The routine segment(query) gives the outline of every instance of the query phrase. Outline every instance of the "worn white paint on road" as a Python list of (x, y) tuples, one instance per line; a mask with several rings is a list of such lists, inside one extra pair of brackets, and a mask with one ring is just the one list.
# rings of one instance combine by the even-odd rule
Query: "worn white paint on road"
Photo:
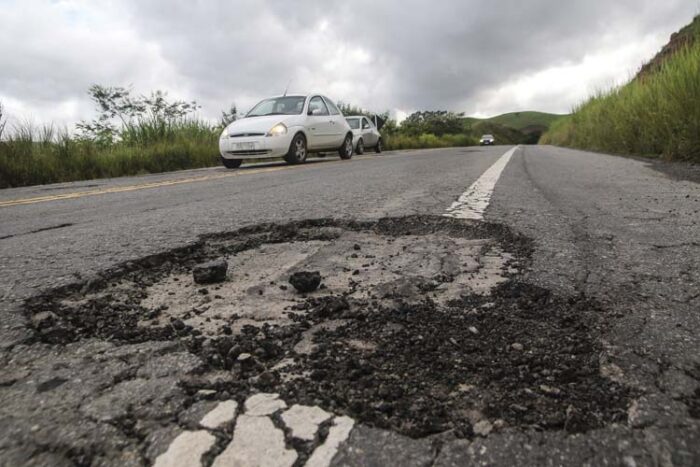
[(354, 425), (354, 419), (345, 416), (335, 418), (324, 443), (316, 448), (305, 465), (307, 467), (328, 467), (342, 443), (347, 440)]
[(215, 409), (210, 412), (200, 421), (200, 425), (205, 428), (215, 430), (231, 423), (235, 419), (238, 406), (237, 402), (232, 400), (220, 402)]
[(230, 466), (251, 467), (291, 467), (297, 459), (297, 453), (292, 449), (287, 449), (285, 445), (285, 439), (283, 431), (275, 427), (271, 419), (265, 416), (240, 415), (237, 421), (233, 439), (226, 449), (215, 459), (212, 467), (226, 467)]
[(226, 436), (234, 425), (232, 440), (214, 459), (212, 467), (290, 467), (298, 460), (298, 452), (289, 447), (283, 430), (272, 420), (280, 420), (292, 437), (308, 441), (318, 440), (320, 424), (332, 419), (327, 437), (313, 452), (305, 465), (315, 467), (328, 467), (340, 447), (347, 439), (355, 423), (353, 419), (345, 416), (336, 416), (318, 407), (295, 405), (288, 409), (286, 404), (277, 394), (261, 393), (250, 396), (242, 405), (243, 413), (237, 416), (239, 404), (232, 400), (221, 402), (200, 420), (200, 426), (207, 430), (185, 431), (173, 440), (167, 450), (155, 460), (156, 467), (202, 467), (202, 456), (214, 450), (217, 437)]
[(313, 440), (318, 430), (319, 425), (332, 417), (331, 414), (318, 407), (312, 406), (293, 405), (290, 409), (282, 413), (281, 417), (285, 425), (290, 428), (293, 437), (308, 441)]
[(189, 431), (184, 432), (174, 439), (166, 452), (158, 456), (155, 461), (154, 467), (170, 467), (199, 466), (203, 455), (215, 446), (216, 438), (205, 430), (189, 432)]
[(269, 415), (279, 410), (284, 409), (287, 407), (286, 403), (280, 399), (278, 394), (273, 394), (262, 393), (251, 396), (245, 401), (245, 411), (246, 415), (255, 416)]
[(496, 183), (512, 156), (519, 147), (516, 146), (504, 154), (475, 181), (447, 210), (443, 216), (461, 219), (467, 219), (482, 220), (485, 212), (490, 202)]

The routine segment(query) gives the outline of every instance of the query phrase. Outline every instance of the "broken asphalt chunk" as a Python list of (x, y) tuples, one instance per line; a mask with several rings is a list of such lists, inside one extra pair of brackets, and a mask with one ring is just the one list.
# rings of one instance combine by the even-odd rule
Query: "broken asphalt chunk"
[(321, 282), (321, 274), (317, 271), (312, 272), (304, 271), (292, 273), (289, 279), (289, 283), (300, 293), (309, 293), (315, 291), (319, 286)]
[(215, 260), (200, 264), (194, 267), (193, 274), (194, 281), (199, 284), (209, 284), (223, 282), (226, 278), (228, 267), (227, 261), (221, 258)]

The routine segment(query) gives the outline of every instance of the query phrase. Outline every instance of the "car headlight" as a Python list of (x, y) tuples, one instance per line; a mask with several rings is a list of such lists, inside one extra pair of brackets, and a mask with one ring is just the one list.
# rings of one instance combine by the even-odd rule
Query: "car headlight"
[(282, 123), (280, 123), (271, 128), (267, 134), (267, 136), (278, 136), (285, 135), (287, 132), (287, 126)]
[(229, 134), (227, 128), (225, 128), (221, 134), (220, 137), (220, 139), (225, 139), (229, 137)]

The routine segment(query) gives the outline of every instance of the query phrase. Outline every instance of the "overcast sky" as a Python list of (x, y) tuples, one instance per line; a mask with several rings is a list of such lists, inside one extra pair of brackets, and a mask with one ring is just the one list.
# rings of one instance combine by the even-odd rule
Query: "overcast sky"
[(93, 107), (85, 92), (92, 83), (133, 87), (138, 94), (161, 88), (171, 96), (200, 102), (202, 117), (214, 118), (234, 100), (243, 111), (264, 97), (280, 94), (291, 80), (291, 92), (317, 90), (335, 99), (377, 111), (392, 110), (404, 113), (420, 109), (447, 109), (482, 116), (527, 109), (564, 113), (591, 92), (626, 80), (668, 40), (669, 35), (700, 13), (700, 0), (351, 0), (0, 0), (0, 98), (12, 118), (66, 124), (93, 116)]

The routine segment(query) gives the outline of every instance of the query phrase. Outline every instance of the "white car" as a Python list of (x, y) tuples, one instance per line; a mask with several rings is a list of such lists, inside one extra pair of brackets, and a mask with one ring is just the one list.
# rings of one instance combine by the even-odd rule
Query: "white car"
[(345, 118), (353, 131), (354, 147), (357, 154), (363, 154), (365, 149), (374, 148), (376, 153), (381, 153), (383, 149), (383, 144), (381, 134), (378, 129), (370, 119), (365, 116), (350, 116)]
[(481, 146), (490, 145), (494, 145), (495, 143), (495, 139), (493, 135), (489, 134), (485, 134), (484, 136), (483, 134), (480, 140), (480, 144)]
[(228, 168), (238, 168), (245, 159), (273, 158), (282, 157), (290, 164), (299, 164), (305, 161), (309, 153), (338, 151), (342, 159), (350, 159), (353, 154), (353, 134), (345, 118), (335, 104), (328, 98), (319, 94), (311, 94), (307, 96), (295, 95), (288, 95), (266, 99), (260, 102), (242, 118), (228, 125), (223, 131), (219, 140), (219, 148), (224, 166)]

